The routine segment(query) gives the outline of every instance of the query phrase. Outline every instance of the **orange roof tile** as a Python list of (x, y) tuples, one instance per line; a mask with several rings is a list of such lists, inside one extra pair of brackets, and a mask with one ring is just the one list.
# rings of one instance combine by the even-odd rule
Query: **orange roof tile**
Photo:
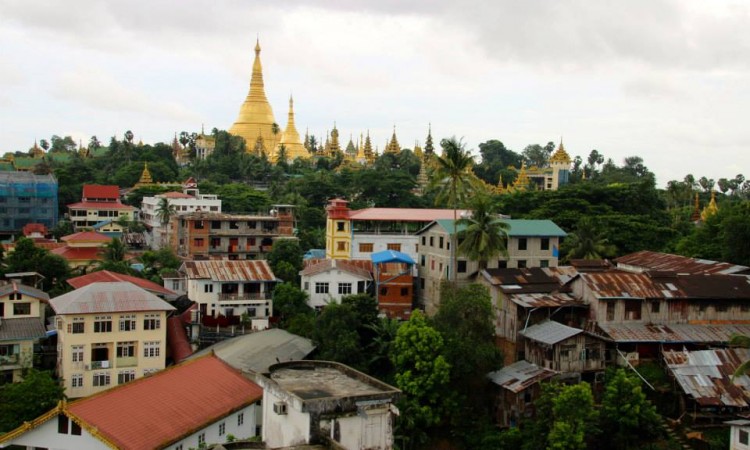
[(82, 197), (84, 200), (88, 198), (95, 198), (102, 199), (106, 198), (113, 199), (119, 199), (119, 187), (115, 185), (97, 185), (83, 185), (83, 193)]
[(140, 450), (163, 448), (240, 409), (246, 407), (262, 398), (263, 392), (259, 386), (213, 355), (191, 360), (158, 373), (74, 402), (66, 410), (89, 427), (95, 427), (103, 438), (123, 449)]
[(96, 282), (129, 282), (148, 291), (161, 293), (161, 294), (173, 296), (178, 294), (160, 285), (149, 280), (133, 276), (118, 273), (105, 270), (101, 270), (66, 280), (68, 284), (77, 289)]

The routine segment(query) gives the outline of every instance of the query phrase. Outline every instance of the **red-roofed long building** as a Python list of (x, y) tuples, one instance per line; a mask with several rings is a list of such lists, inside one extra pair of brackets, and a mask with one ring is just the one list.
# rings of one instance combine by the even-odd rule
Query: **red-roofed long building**
[(99, 231), (111, 233), (121, 233), (123, 229), (115, 223), (121, 216), (133, 221), (134, 207), (122, 204), (120, 200), (118, 186), (110, 185), (83, 185), (82, 201), (68, 205), (69, 215), (75, 231), (91, 229), (96, 225), (107, 221), (112, 222), (103, 227)]
[(229, 434), (240, 440), (254, 437), (263, 391), (258, 385), (213, 355), (207, 355), (184, 363), (149, 377), (70, 403), (61, 402), (57, 407), (36, 419), (0, 437), (0, 446), (17, 445), (30, 448), (81, 449), (120, 449), (133, 450), (201, 448), (209, 444), (226, 442)]
[(66, 280), (69, 285), (76, 289), (81, 288), (95, 282), (129, 282), (159, 297), (171, 300), (178, 296), (175, 292), (149, 280), (106, 270), (101, 270)]

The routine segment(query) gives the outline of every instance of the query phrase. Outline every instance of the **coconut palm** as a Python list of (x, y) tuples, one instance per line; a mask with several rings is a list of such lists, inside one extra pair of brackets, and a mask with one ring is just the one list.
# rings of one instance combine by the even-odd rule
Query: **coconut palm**
[(172, 220), (172, 216), (174, 216), (175, 212), (174, 205), (169, 204), (169, 199), (163, 197), (159, 199), (159, 202), (156, 206), (156, 217), (158, 217), (162, 227), (163, 233), (167, 235), (167, 246), (169, 246), (169, 240), (170, 236), (169, 229), (169, 221)]
[[(473, 158), (466, 149), (462, 141), (454, 137), (440, 141), (444, 153), (440, 156), (435, 158), (436, 166), (433, 175), (432, 183), (437, 189), (436, 204), (447, 206), (453, 209), (454, 220), (454, 230), (458, 221), (457, 209), (462, 204), (476, 182), (476, 178), (471, 169)], [(452, 273), (453, 281), (456, 282), (456, 262), (457, 258), (456, 247), (456, 233), (453, 233), (451, 246), (452, 260)]]
[(566, 261), (573, 259), (600, 259), (613, 256), (616, 252), (616, 247), (609, 242), (604, 232), (599, 230), (594, 221), (591, 217), (584, 217), (579, 220), (575, 230), (567, 238), (565, 242), (565, 246), (567, 250)]
[(478, 262), (479, 270), (486, 268), (487, 261), (501, 254), (507, 255), (506, 243), (508, 238), (509, 224), (501, 219), (496, 213), (496, 206), (489, 195), (480, 192), (469, 204), (472, 211), (471, 216), (461, 218), (457, 224), (466, 226), (457, 233), (459, 243), (457, 249), (458, 253), (466, 256), (470, 259)]

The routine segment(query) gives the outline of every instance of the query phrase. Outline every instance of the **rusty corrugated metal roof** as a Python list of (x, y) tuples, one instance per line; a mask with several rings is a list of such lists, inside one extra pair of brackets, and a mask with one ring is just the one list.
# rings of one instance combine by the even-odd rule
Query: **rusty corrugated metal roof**
[(685, 393), (691, 397), (701, 406), (729, 406), (742, 408), (750, 406), (750, 377), (743, 375), (732, 378), (734, 372), (740, 364), (750, 358), (750, 350), (738, 348), (695, 351), (666, 351), (662, 353), (667, 366)]
[(578, 274), (573, 267), (557, 267), (553, 268), (522, 268), (486, 269), (480, 274), (494, 286), (498, 286), (502, 291), (509, 294), (528, 293), (548, 293), (560, 291), (567, 291), (568, 287), (563, 285)]
[(516, 362), (497, 371), (490, 372), (487, 376), (492, 382), (514, 393), (518, 393), (537, 383), (555, 376), (557, 372), (541, 367), (523, 360)]
[(596, 298), (635, 298), (648, 299), (686, 297), (685, 293), (674, 283), (662, 283), (643, 273), (634, 273), (618, 271), (609, 271), (611, 272), (582, 273), (581, 278)]
[(549, 307), (572, 306), (585, 306), (583, 300), (577, 299), (566, 293), (521, 293), (519, 294), (511, 294), (507, 297), (513, 302), (520, 306), (527, 308)]
[(275, 281), (276, 278), (266, 260), (205, 260), (203, 261), (188, 261), (184, 263), (180, 270), (187, 275), (187, 279), (209, 279), (213, 281), (227, 281), (246, 282)]
[(677, 343), (727, 343), (733, 334), (750, 335), (750, 324), (670, 324), (666, 325), (637, 323), (600, 323), (599, 327), (616, 342), (620, 343), (629, 342), (654, 342)]
[(171, 311), (175, 309), (172, 305), (151, 293), (129, 282), (96, 282), (49, 300), (51, 305), (56, 314), (82, 314), (145, 311)]
[(644, 271), (650, 270), (669, 271), (686, 274), (732, 274), (746, 272), (750, 271), (748, 267), (734, 264), (703, 259), (690, 258), (685, 256), (649, 251), (645, 250), (623, 256), (614, 260), (620, 268), (625, 270)]
[(332, 270), (337, 269), (363, 278), (368, 280), (372, 280), (372, 262), (369, 260), (349, 260), (339, 259), (335, 260), (329, 259), (313, 260), (314, 262), (307, 263), (306, 267), (298, 273), (302, 276), (310, 276)]

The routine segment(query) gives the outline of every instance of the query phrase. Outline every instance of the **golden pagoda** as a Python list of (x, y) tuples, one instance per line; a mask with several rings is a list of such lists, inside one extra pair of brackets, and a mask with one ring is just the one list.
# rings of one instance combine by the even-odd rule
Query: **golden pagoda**
[(373, 151), (370, 137), (368, 129), (364, 145), (363, 150), (364, 155), (368, 164), (372, 164), (375, 161), (376, 157), (375, 153)]
[(719, 208), (716, 202), (715, 195), (715, 191), (711, 190), (711, 199), (709, 203), (703, 210), (701, 213), (701, 220), (705, 222), (708, 218), (718, 213)]
[(561, 138), (561, 140), (558, 148), (555, 152), (549, 159), (550, 165), (554, 163), (559, 163), (568, 166), (572, 163), (572, 160), (567, 152), (564, 148), (563, 142)]
[(434, 153), (433, 139), (431, 133), (431, 122), (428, 127), (428, 133), (427, 137), (425, 141), (424, 153), (428, 156), (432, 156)]
[(418, 157), (420, 160), (420, 162), (423, 158), (423, 151), (421, 147), (418, 142), (419, 141), (415, 141), (414, 147), (413, 150), (414, 155)]
[(699, 195), (696, 191), (694, 201), (694, 207), (693, 211), (691, 215), (691, 222), (699, 222), (701, 219), (701, 213), (699, 201)]
[(45, 154), (44, 150), (38, 146), (37, 142), (35, 139), (34, 144), (34, 145), (29, 151), (30, 156), (35, 159), (39, 159), (44, 158)]
[(499, 178), (495, 191), (498, 194), (502, 194), (506, 193), (506, 191), (502, 178), (502, 173), (501, 175), (500, 173)]
[(394, 124), (393, 133), (391, 139), (386, 145), (384, 152), (385, 153), (400, 153), (401, 149), (396, 136), (396, 131), (395, 126)]
[(270, 105), (265, 94), (261, 62), (259, 57), (261, 49), (258, 41), (256, 40), (255, 53), (250, 84), (249, 92), (239, 111), (238, 118), (229, 130), (231, 134), (243, 137), (246, 143), (246, 147), (249, 151), (260, 148), (275, 149), (278, 142), (281, 137)]
[(283, 145), (285, 149), (287, 161), (292, 161), (297, 158), (309, 158), (309, 153), (302, 143), (298, 132), (295, 125), (293, 105), (293, 99), (290, 94), (289, 105), (288, 120), (286, 128), (282, 134), (276, 154), (277, 156), (279, 154), (280, 148)]
[(524, 191), (528, 188), (530, 184), (530, 180), (527, 175), (525, 161), (522, 164), (521, 168), (515, 181), (512, 186), (513, 191)]
[(144, 161), (144, 168), (142, 172), (141, 176), (138, 182), (134, 186), (135, 189), (141, 186), (150, 185), (154, 184), (152, 176), (148, 168), (148, 163)]

